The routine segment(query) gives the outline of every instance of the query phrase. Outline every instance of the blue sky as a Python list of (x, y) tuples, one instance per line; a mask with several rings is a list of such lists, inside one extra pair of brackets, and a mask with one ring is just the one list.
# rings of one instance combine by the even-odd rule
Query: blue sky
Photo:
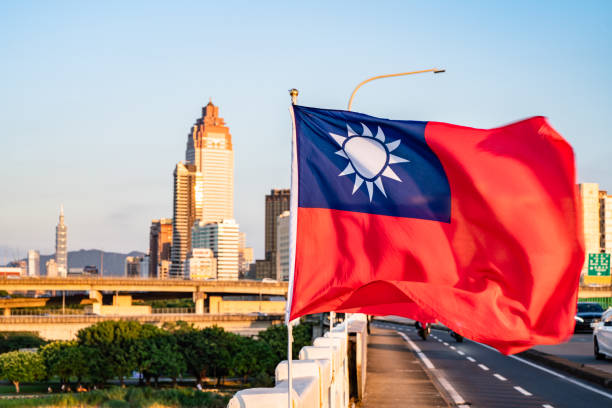
[(289, 88), (298, 87), (302, 105), (344, 109), (355, 85), (369, 76), (435, 67), (447, 68), (445, 75), (422, 75), (374, 82), (359, 90), (352, 109), (386, 118), (442, 121), (478, 127), (493, 127), (534, 115), (544, 115), (575, 148), (579, 181), (599, 182), (603, 189), (612, 189), (611, 157), (612, 83), (609, 72), (612, 59), (612, 1), (569, 2), (452, 2), (314, 2), (187, 2), (80, 2), (8, 1), (0, 3), (0, 172), (2, 192), (0, 206), (0, 263), (32, 248), (51, 254), (60, 203), (64, 203), (69, 231), (69, 249), (96, 248), (121, 252), (147, 250), (150, 219), (172, 216), (172, 172), (176, 161), (183, 160), (187, 133), (210, 96), (231, 129), (235, 151), (235, 216), (258, 258), (263, 256), (264, 196), (271, 188), (289, 187), (290, 147)]

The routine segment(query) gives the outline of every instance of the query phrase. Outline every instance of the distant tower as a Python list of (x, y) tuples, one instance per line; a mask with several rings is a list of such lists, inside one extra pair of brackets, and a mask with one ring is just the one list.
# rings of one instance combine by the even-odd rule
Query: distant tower
[(67, 228), (64, 222), (64, 218), (63, 203), (60, 209), (59, 223), (56, 227), (56, 246), (55, 259), (57, 266), (57, 271), (58, 275), (62, 277), (66, 277), (68, 269), (67, 246)]
[(28, 276), (35, 277), (40, 275), (40, 255), (39, 251), (35, 250), (28, 250), (28, 264), (27, 268)]
[(195, 165), (179, 162), (176, 166), (174, 174), (173, 227), (170, 274), (170, 278), (184, 278), (184, 262), (188, 253), (192, 250), (191, 241), (191, 229), (197, 217), (198, 211), (198, 207), (196, 197), (196, 186), (200, 184), (201, 176), (196, 170)]
[(197, 172), (202, 174), (203, 184), (196, 187), (197, 195), (197, 206), (201, 208), (201, 212), (195, 217), (205, 223), (212, 222), (219, 222), (225, 219), (233, 219), (233, 151), (231, 134), (223, 119), (219, 115), (219, 108), (210, 101), (202, 110), (202, 115), (193, 126), (188, 138), (186, 152), (186, 162), (195, 166)]
[(290, 204), (290, 189), (272, 189), (270, 194), (265, 196), (265, 260), (258, 260), (256, 264), (256, 279), (270, 278), (277, 279), (277, 226), (278, 216), (284, 212), (289, 210)]

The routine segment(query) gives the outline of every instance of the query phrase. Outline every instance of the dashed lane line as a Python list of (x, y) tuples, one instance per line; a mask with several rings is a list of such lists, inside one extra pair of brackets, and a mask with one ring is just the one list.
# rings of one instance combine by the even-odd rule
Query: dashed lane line
[(445, 342), (442, 343), (446, 346), (449, 346), (449, 343)]
[(450, 346), (450, 349), (455, 350), (456, 350), (456, 347), (454, 346)]
[[(612, 399), (612, 393), (607, 393), (598, 389), (566, 376), (558, 373), (554, 371), (541, 366), (514, 355), (510, 355), (506, 357), (512, 358), (523, 363), (531, 366), (552, 375), (565, 380), (573, 384), (598, 394), (603, 396), (609, 399)], [(500, 353), (495, 349), (485, 344), (474, 342), (476, 344), (489, 349), (498, 353)]]
[(460, 355), (464, 356), (465, 354), (463, 351), (459, 350), (457, 350), (457, 353)]
[(514, 386), (513, 388), (522, 394), (526, 396), (531, 396), (534, 394), (532, 394), (526, 390), (519, 386)]
[(494, 373), (494, 378), (495, 376), (498, 380), (503, 381), (507, 381), (507, 379), (501, 375), (496, 373), (495, 375)]
[(555, 408), (551, 405), (547, 404), (543, 404), (542, 407), (545, 408)]
[(435, 367), (431, 361), (425, 355), (417, 345), (408, 338), (405, 334), (398, 331), (397, 333), (406, 341), (415, 352), (417, 355), (423, 362), (428, 369), (434, 369)]
[(426, 366), (432, 373), (436, 378), (440, 385), (445, 389), (448, 394), (453, 400), (455, 404), (458, 408), (471, 408), (469, 404), (465, 402), (465, 400), (444, 377), (439, 374), (431, 362), (424, 354), (418, 346), (411, 340), (405, 334), (398, 331), (397, 333), (400, 334)]
[(465, 357), (468, 358), (466, 359), (472, 362), (476, 362), (477, 361), (473, 358), (469, 356)]
[(489, 369), (486, 365), (482, 364), (478, 364), (478, 368), (479, 367), (483, 370), (485, 371), (489, 371)]

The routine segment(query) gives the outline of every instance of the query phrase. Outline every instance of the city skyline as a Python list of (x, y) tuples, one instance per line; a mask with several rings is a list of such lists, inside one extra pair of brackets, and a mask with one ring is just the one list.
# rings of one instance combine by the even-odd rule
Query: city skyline
[[(254, 247), (256, 260), (264, 258), (264, 196), (272, 189), (289, 188), (290, 123), (287, 90), (293, 86), (300, 90), (299, 104), (344, 110), (353, 87), (368, 76), (438, 66), (448, 71), (437, 77), (426, 75), (382, 81), (365, 86), (356, 96), (353, 110), (394, 119), (436, 120), (479, 127), (493, 127), (541, 113), (575, 147), (579, 182), (598, 182), (602, 189), (612, 189), (612, 176), (608, 161), (612, 148), (607, 140), (612, 82), (604, 72), (609, 64), (611, 5), (602, 1), (576, 6), (566, 3), (494, 5), (438, 3), (434, 5), (390, 3), (388, 7), (334, 5), (312, 6), (267, 5), (257, 8), (246, 4), (240, 13), (220, 5), (167, 6), (155, 3), (144, 9), (136, 4), (81, 5), (24, 3), (0, 6), (0, 55), (5, 63), (0, 69), (6, 80), (0, 98), (0, 148), (8, 154), (0, 165), (5, 195), (0, 211), (11, 216), (0, 218), (0, 246), (7, 262), (15, 250), (22, 259), (30, 248), (46, 255), (54, 251), (54, 229), (59, 204), (63, 202), (70, 220), (69, 250), (92, 248), (125, 253), (134, 250), (147, 252), (150, 220), (172, 216), (172, 169), (184, 152), (184, 136), (197, 113), (211, 96), (232, 128), (235, 156), (235, 218), (247, 236), (247, 245)], [(204, 25), (197, 23), (203, 13), (213, 17)], [(323, 29), (311, 29), (314, 18)]]

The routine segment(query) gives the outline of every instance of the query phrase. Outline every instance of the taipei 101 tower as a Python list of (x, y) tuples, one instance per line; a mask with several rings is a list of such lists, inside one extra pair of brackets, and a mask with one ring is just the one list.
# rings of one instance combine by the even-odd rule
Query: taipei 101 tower
[(68, 269), (67, 256), (67, 228), (64, 222), (64, 216), (63, 205), (61, 205), (60, 210), (59, 222), (56, 228), (56, 245), (55, 260), (57, 265), (57, 269), (58, 275), (62, 277), (66, 277)]

